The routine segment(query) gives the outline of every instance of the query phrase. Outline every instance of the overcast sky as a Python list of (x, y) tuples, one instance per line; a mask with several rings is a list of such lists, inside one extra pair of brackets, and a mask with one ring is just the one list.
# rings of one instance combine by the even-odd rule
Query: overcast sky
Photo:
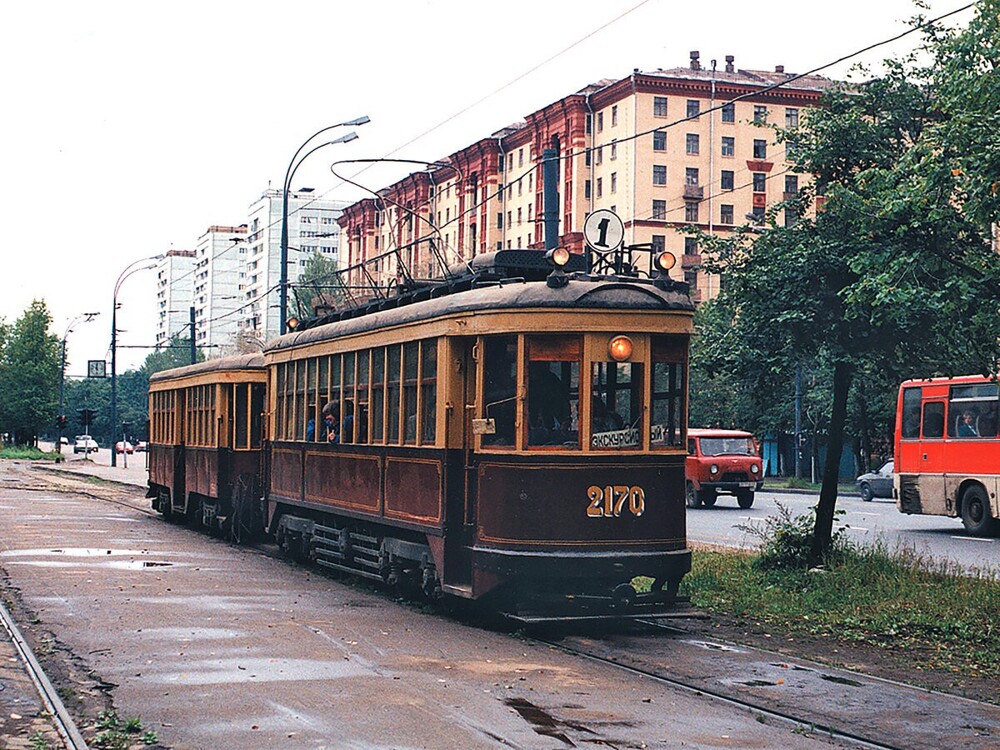
[[(299, 170), (295, 185), (330, 191), (337, 184), (328, 167), (337, 158), (401, 157), (432, 160), (455, 151), (598, 79), (626, 77), (631, 71), (686, 66), (690, 50), (700, 50), (703, 64), (734, 54), (737, 67), (805, 72), (904, 31), (916, 9), (910, 0), (848, 0), (780, 6), (729, 0), (710, 3), (667, 0), (508, 0), (497, 4), (466, 0), (397, 0), (262, 2), (110, 2), (10, 2), (5, 8), (0, 60), (3, 68), (0, 128), (3, 231), (0, 316), (12, 323), (35, 297), (47, 301), (58, 337), (77, 313), (100, 311), (95, 322), (77, 326), (69, 339), (69, 377), (85, 374), (87, 360), (108, 357), (113, 286), (130, 262), (172, 249), (191, 249), (209, 225), (245, 223), (248, 207), (270, 184), (279, 187), (292, 154), (308, 136), (323, 127), (366, 114), (372, 122), (358, 129), (359, 140), (317, 153)], [(138, 346), (155, 343), (155, 272), (131, 275), (119, 295), (120, 344)], [(854, 59), (871, 64), (908, 51), (918, 40), (912, 36)], [(365, 171), (360, 180), (377, 190), (406, 173), (401, 167)], [(119, 371), (141, 364), (148, 349), (119, 350)], [(930, 0), (930, 16), (963, 6), (966, 0)], [(363, 197), (357, 189), (342, 185), (327, 195), (348, 201)], [(844, 63), (823, 73), (843, 79), (850, 64)]]

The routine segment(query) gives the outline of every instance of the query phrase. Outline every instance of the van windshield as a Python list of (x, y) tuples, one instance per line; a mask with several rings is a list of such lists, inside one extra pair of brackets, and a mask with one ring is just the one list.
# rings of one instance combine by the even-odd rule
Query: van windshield
[(705, 456), (734, 455), (743, 455), (750, 456), (756, 454), (755, 447), (752, 439), (748, 437), (703, 437), (700, 441), (701, 453)]

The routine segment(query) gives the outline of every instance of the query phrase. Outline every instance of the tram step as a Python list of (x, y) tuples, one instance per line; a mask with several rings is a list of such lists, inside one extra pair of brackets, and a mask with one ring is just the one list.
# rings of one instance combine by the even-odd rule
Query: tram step
[(455, 596), (472, 599), (473, 594), (471, 585), (465, 584), (448, 584), (446, 583), (441, 586), (443, 592)]

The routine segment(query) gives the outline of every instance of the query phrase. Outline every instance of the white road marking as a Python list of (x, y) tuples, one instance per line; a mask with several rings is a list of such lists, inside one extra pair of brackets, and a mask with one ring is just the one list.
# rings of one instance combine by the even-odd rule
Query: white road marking
[(968, 536), (954, 536), (954, 535), (950, 538), (957, 540), (961, 540), (978, 541), (992, 543), (999, 540), (989, 538)]

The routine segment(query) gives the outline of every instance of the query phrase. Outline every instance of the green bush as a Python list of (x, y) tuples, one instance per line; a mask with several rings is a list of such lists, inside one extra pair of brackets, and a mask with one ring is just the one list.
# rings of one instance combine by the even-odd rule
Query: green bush
[[(777, 516), (769, 516), (760, 523), (743, 524), (737, 527), (761, 541), (760, 553), (752, 564), (759, 570), (795, 570), (807, 568), (815, 524), (815, 508), (810, 509), (809, 513), (792, 518), (790, 509), (779, 502)], [(851, 553), (851, 546), (844, 535), (843, 528), (833, 532), (830, 557), (834, 558)]]

